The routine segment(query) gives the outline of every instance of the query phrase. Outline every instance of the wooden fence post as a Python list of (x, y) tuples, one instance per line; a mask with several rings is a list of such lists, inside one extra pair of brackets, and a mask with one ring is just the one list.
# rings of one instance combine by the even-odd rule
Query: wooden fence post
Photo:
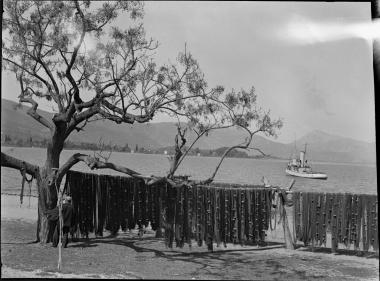
[(281, 204), (281, 205), (283, 213), (283, 222), (284, 236), (286, 248), (289, 249), (294, 250), (295, 248), (289, 226), (285, 206), (285, 202)]
[[(286, 211), (285, 207), (287, 199), (286, 196), (286, 192), (282, 192), (284, 193), (281, 193), (281, 206), (283, 214), (283, 224), (284, 234), (285, 244), (287, 249), (294, 250), (295, 248), (295, 244), (294, 246), (292, 235), (290, 231), (287, 214)], [(292, 188), (296, 180), (292, 179), (288, 186), (288, 192)]]

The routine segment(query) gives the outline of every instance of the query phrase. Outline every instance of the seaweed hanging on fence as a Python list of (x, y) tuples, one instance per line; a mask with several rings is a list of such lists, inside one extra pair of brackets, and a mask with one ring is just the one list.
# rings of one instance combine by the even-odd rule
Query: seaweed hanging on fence
[(297, 240), (300, 240), (301, 236), (301, 210), (300, 206), (301, 204), (301, 193), (299, 192), (294, 192), (293, 195), (294, 204), (293, 205), (293, 224), (295, 229), (295, 233), (293, 233), (293, 236), (295, 236)]
[(358, 196), (357, 201), (358, 206), (357, 210), (356, 225), (357, 229), (355, 243), (355, 250), (359, 251), (360, 250), (360, 246), (362, 227), (361, 227), (363, 222), (362, 217), (363, 202), (363, 198), (362, 196)]
[(244, 209), (245, 205), (245, 191), (239, 188), (238, 191), (238, 199), (239, 207), (238, 205), (239, 214), (238, 219), (239, 217), (239, 231), (238, 236), (240, 244), (244, 244), (245, 240), (244, 233), (245, 235), (245, 213)]
[(313, 192), (314, 193), (310, 193), (311, 209), (309, 220), (314, 223), (311, 223), (310, 226), (309, 234), (308, 238), (308, 242), (311, 242), (312, 247), (314, 248), (314, 245), (316, 237), (316, 228), (317, 206), (317, 194)]
[(87, 238), (89, 233), (87, 225), (88, 221), (88, 212), (87, 214), (88, 209), (87, 207), (88, 203), (86, 197), (87, 199), (88, 188), (90, 183), (88, 181), (89, 175), (85, 174), (83, 178), (80, 178), (82, 183), (81, 182), (80, 195), (80, 208), (79, 213), (81, 214), (79, 227), (82, 237), (86, 237)]
[[(150, 223), (153, 230), (157, 230), (162, 225), (165, 229), (167, 245), (170, 248), (175, 240), (178, 247), (182, 247), (186, 243), (191, 243), (191, 239), (195, 239), (200, 246), (204, 243), (211, 249), (213, 242), (226, 244), (231, 243), (244, 244), (249, 241), (256, 242), (263, 242), (271, 219), (272, 197), (272, 189), (243, 187), (239, 186), (186, 186), (174, 187), (166, 185), (147, 186), (140, 180), (127, 177), (87, 174), (76, 172), (69, 172), (67, 176), (66, 189), (72, 194), (75, 213), (81, 235), (86, 236), (93, 231), (98, 235), (102, 235), (104, 227), (115, 235), (121, 226), (122, 230), (145, 226)], [(293, 193), (294, 208), (295, 236), (306, 244), (319, 245), (326, 243), (326, 232), (330, 227), (334, 240), (333, 245), (343, 244), (348, 246), (352, 243), (356, 245), (358, 239), (364, 241), (364, 249), (371, 247), (378, 249), (377, 228), (377, 201), (362, 196), (357, 198), (350, 194), (343, 195), (312, 193)], [(164, 210), (165, 221), (161, 225), (162, 214)]]
[(100, 175), (95, 178), (97, 178), (96, 191), (96, 210), (97, 222), (95, 225), (95, 234), (99, 236), (103, 236), (103, 230), (105, 225), (106, 217), (106, 190), (104, 186), (104, 183), (106, 179), (104, 175)]
[(196, 185), (194, 188), (194, 196), (193, 194), (194, 200), (194, 206), (195, 220), (194, 225), (195, 223), (195, 229), (194, 238), (196, 241), (198, 246), (201, 246), (202, 242), (201, 233), (201, 208), (200, 201), (201, 197), (199, 189)]
[(218, 189), (214, 189), (214, 194), (213, 198), (214, 202), (214, 212), (213, 210), (214, 216), (214, 236), (213, 238), (217, 245), (217, 247), (219, 247), (221, 242), (221, 230), (222, 232), (221, 223), (221, 217), (222, 211), (220, 198), (221, 196), (221, 191), (218, 187)]
[(268, 225), (267, 221), (267, 217), (266, 215), (267, 211), (266, 192), (268, 190), (264, 189), (260, 189), (259, 191), (260, 195), (260, 213), (259, 211), (260, 219), (260, 232), (259, 230), (260, 236), (260, 243), (263, 243), (265, 240), (266, 233), (265, 233), (267, 225)]
[(189, 191), (189, 186), (185, 185), (182, 190), (183, 190), (183, 240), (182, 245), (185, 243), (189, 244), (190, 247), (191, 245), (191, 226), (190, 219), (191, 209), (191, 205)]
[(222, 245), (226, 246), (226, 203), (225, 190), (224, 188), (220, 188), (218, 189), (218, 193), (216, 196), (216, 200), (218, 200), (218, 211), (217, 223), (218, 225), (216, 241), (217, 240), (217, 245), (224, 244)]
[(127, 199), (128, 203), (127, 210), (128, 214), (127, 219), (127, 223), (128, 229), (134, 229), (136, 224), (136, 218), (134, 210), (136, 208), (134, 207), (135, 201), (134, 202), (135, 194), (135, 190), (134, 185), (135, 181), (130, 179), (127, 182), (127, 187), (128, 185), (127, 192)]
[(146, 220), (148, 224), (152, 222), (153, 218), (153, 200), (152, 193), (151, 191), (152, 187), (147, 185), (144, 185), (146, 189), (146, 202), (147, 208), (146, 212), (147, 212), (146, 216)]
[(212, 227), (212, 215), (211, 196), (211, 192), (210, 188), (206, 187), (205, 188), (205, 207), (206, 205), (205, 212), (206, 210), (205, 219), (205, 232), (204, 241), (206, 241), (206, 245), (208, 246), (208, 250), (212, 250), (212, 245), (213, 241), (212, 236), (213, 238)]
[(336, 252), (337, 246), (338, 248), (338, 228), (339, 212), (340, 208), (339, 199), (339, 194), (333, 194), (332, 206), (331, 231), (331, 248), (332, 252)]
[(135, 218), (135, 221), (139, 228), (143, 227), (142, 226), (141, 206), (141, 193), (140, 186), (138, 181), (133, 181), (134, 197), (133, 201), (134, 203), (134, 210), (133, 210)]
[(320, 194), (321, 202), (320, 212), (319, 237), (319, 242), (318, 246), (322, 246), (322, 245), (326, 247), (327, 243), (327, 224), (328, 216), (326, 211), (327, 197), (325, 193), (321, 193), (323, 194)]
[(165, 226), (164, 224), (165, 230), (165, 238), (166, 246), (170, 248), (172, 248), (175, 234), (174, 231), (175, 213), (176, 201), (175, 203), (176, 195), (176, 189), (170, 186), (171, 185), (166, 185), (166, 200), (165, 200), (167, 203), (165, 207)]
[(369, 245), (368, 235), (370, 231), (371, 228), (369, 226), (369, 213), (371, 212), (368, 212), (369, 197), (368, 196), (364, 196), (363, 200), (362, 213), (363, 222), (362, 225), (362, 231), (363, 249), (364, 251), (368, 251)]
[(191, 188), (193, 187), (187, 185), (186, 188), (187, 192), (188, 212), (187, 218), (188, 222), (188, 233), (187, 244), (188, 242), (190, 249), (192, 245), (192, 239), (195, 239), (195, 234), (194, 236), (195, 228), (195, 222), (194, 195), (194, 188)]
[(350, 232), (349, 240), (349, 244), (354, 244), (357, 234), (356, 235), (357, 230), (357, 226), (356, 223), (358, 204), (357, 195), (354, 194), (352, 197), (351, 217)]
[(311, 242), (319, 246), (323, 244), (326, 246), (326, 238), (327, 232), (331, 232), (331, 249), (334, 253), (341, 244), (348, 249), (353, 245), (355, 251), (369, 251), (372, 246), (373, 251), (378, 252), (378, 222), (377, 199), (376, 195), (360, 194), (342, 194), (328, 193), (324, 194), (318, 193), (309, 193), (293, 192), (294, 204), (294, 211), (295, 235), (298, 240), (303, 241), (306, 245)]
[(226, 242), (224, 243), (232, 243), (233, 240), (231, 235), (232, 231), (232, 189), (225, 188), (225, 238)]
[(198, 246), (202, 246), (203, 244), (204, 239), (205, 235), (205, 211), (206, 213), (205, 207), (204, 196), (205, 190), (202, 188), (198, 186), (197, 188), (198, 192), (198, 199), (197, 203), (198, 209), (198, 216), (199, 220), (198, 222), (199, 226), (198, 245)]
[(222, 188), (221, 191), (221, 240), (225, 248), (228, 240), (228, 216), (228, 204), (229, 204), (228, 200), (228, 196), (227, 192), (225, 188)]
[(350, 245), (349, 240), (350, 242), (350, 230), (351, 214), (352, 204), (353, 194), (345, 194), (344, 199), (344, 214), (342, 228), (342, 236), (343, 236), (342, 240), (341, 244), (342, 243), (348, 248)]
[(148, 192), (147, 186), (141, 179), (139, 182), (139, 187), (141, 190), (142, 191), (141, 196), (141, 202), (142, 202), (141, 206), (141, 210), (142, 224), (144, 227), (148, 227), (149, 223), (148, 214), (148, 196), (147, 192)]
[(127, 183), (127, 179), (124, 177), (120, 177), (119, 179), (120, 183), (121, 193), (120, 203), (121, 201), (120, 212), (120, 226), (123, 232), (124, 230), (124, 233), (127, 229), (128, 213), (128, 203), (127, 190), (128, 186)]
[(248, 225), (247, 235), (247, 239), (252, 242), (253, 240), (254, 242), (254, 213), (252, 208), (254, 207), (254, 194), (252, 189), (247, 189), (247, 205), (248, 215), (247, 219)]
[(265, 206), (263, 201), (265, 200), (265, 196), (263, 192), (259, 189), (260, 190), (257, 190), (258, 199), (257, 197), (258, 203), (258, 213), (257, 211), (258, 219), (258, 229), (257, 231), (258, 235), (257, 242), (261, 243), (265, 241), (264, 225), (264, 223), (265, 225), (263, 213), (264, 215)]
[(232, 225), (231, 230), (232, 228), (232, 233), (231, 235), (232, 239), (232, 243), (237, 244), (238, 242), (238, 202), (237, 191), (238, 190), (234, 189), (232, 191), (232, 205), (232, 222), (231, 220)]
[(176, 247), (183, 247), (182, 233), (182, 229), (183, 223), (182, 225), (183, 219), (183, 208), (182, 203), (183, 205), (183, 200), (182, 196), (183, 194), (182, 190), (182, 186), (177, 188), (176, 196), (175, 198), (174, 219), (174, 223), (173, 228), (174, 226), (174, 239), (176, 243)]
[(378, 202), (377, 198), (373, 197), (372, 198), (372, 202), (371, 211), (373, 214), (373, 218), (371, 224), (371, 225), (373, 228), (373, 234), (371, 240), (371, 244), (373, 247), (374, 251), (378, 254), (379, 250), (378, 237), (379, 237), (378, 230)]
[(115, 177), (111, 177), (107, 183), (108, 195), (108, 211), (107, 209), (108, 219), (106, 229), (110, 231), (112, 235), (116, 235), (119, 229), (118, 218), (118, 214), (119, 210), (117, 204), (119, 196), (119, 188), (117, 179)]
[[(238, 187), (234, 186), (189, 186), (173, 187), (166, 185), (147, 186), (142, 181), (126, 177), (90, 174), (72, 171), (66, 174), (65, 191), (73, 197), (74, 227), (82, 237), (88, 237), (89, 232), (94, 232), (98, 236), (102, 236), (104, 228), (115, 234), (121, 226), (123, 231), (150, 223), (153, 230), (164, 227), (168, 247), (172, 247), (173, 240), (179, 248), (195, 239), (200, 247), (204, 242), (211, 248), (213, 240), (218, 244), (236, 243), (243, 244), (248, 241), (257, 242), (264, 241), (271, 217), (272, 193), (271, 189)], [(367, 195), (293, 192), (294, 227), (295, 237), (307, 245), (311, 242), (312, 246), (326, 244), (327, 232), (331, 232), (332, 249), (334, 252), (341, 243), (348, 249), (353, 244), (355, 251), (360, 249), (367, 251), (371, 248), (378, 252), (378, 205), (376, 196)], [(163, 213), (166, 220), (161, 224)]]

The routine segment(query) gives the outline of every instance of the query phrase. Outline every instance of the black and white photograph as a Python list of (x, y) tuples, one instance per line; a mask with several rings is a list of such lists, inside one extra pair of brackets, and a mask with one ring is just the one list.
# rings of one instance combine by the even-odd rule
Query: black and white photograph
[(181, 1), (3, 0), (2, 5), (1, 117), (1, 279), (56, 279), (247, 280), (379, 280), (378, 202), (375, 105), (380, 93), (380, 0), (354, 1)]

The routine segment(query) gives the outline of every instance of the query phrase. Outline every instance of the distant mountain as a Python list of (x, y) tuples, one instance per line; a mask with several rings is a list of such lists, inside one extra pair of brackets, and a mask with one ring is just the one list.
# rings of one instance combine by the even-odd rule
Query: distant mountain
[[(106, 143), (116, 144), (122, 146), (128, 144), (130, 148), (134, 149), (136, 145), (149, 149), (153, 149), (167, 147), (173, 145), (176, 132), (175, 123), (166, 122), (141, 124), (137, 123), (132, 125), (128, 124), (117, 124), (107, 120), (88, 123), (84, 130), (78, 133), (74, 132), (69, 138), (70, 141), (77, 142), (97, 143), (100, 138)], [(308, 144), (307, 149), (308, 159), (315, 161), (346, 162), (360, 162), (375, 163), (376, 159), (376, 152), (375, 143), (368, 143), (325, 133), (321, 131), (314, 131), (296, 141), (298, 150), (303, 149), (305, 141)], [(1, 130), (2, 134), (25, 139), (31, 137), (40, 141), (48, 136), (48, 130), (26, 114), (28, 107), (24, 106), (16, 110), (17, 103), (8, 100), (2, 99), (1, 124)], [(195, 146), (201, 149), (215, 149), (241, 143), (245, 136), (242, 130), (234, 129), (230, 129), (214, 131), (207, 137), (202, 138)], [(257, 135), (254, 138), (252, 145), (273, 156), (288, 159), (294, 150), (294, 143), (285, 144), (273, 141)], [(53, 114), (48, 112), (39, 110), (38, 112), (47, 118), (52, 118)], [(188, 144), (196, 136), (191, 130), (188, 134)], [(259, 154), (253, 151), (248, 154)]]
[[(305, 142), (307, 145), (307, 154), (315, 161), (344, 162), (368, 162), (372, 163), (376, 162), (376, 148), (375, 143), (369, 143), (348, 138), (329, 134), (319, 130), (315, 130), (308, 134), (297, 140), (297, 147), (303, 150)], [(294, 147), (294, 143), (289, 145)]]

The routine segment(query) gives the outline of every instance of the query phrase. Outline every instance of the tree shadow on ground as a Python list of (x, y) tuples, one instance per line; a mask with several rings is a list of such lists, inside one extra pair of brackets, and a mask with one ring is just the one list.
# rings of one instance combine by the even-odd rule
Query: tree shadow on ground
[[(252, 266), (252, 260), (242, 253), (251, 252), (259, 252), (272, 249), (282, 248), (285, 246), (281, 243), (271, 242), (267, 242), (266, 246), (259, 247), (246, 244), (246, 248), (238, 248), (228, 249), (228, 246), (233, 246), (233, 244), (228, 244), (226, 249), (222, 244), (213, 251), (208, 251), (203, 244), (200, 248), (193, 240), (191, 248), (186, 244), (181, 248), (176, 248), (174, 242), (173, 249), (163, 246), (165, 240), (161, 238), (147, 237), (140, 238), (130, 237), (123, 237), (105, 236), (107, 237), (85, 238), (77, 239), (77, 242), (69, 244), (68, 248), (81, 248), (96, 247), (102, 244), (109, 244), (118, 246), (127, 247), (137, 253), (142, 253), (153, 254), (157, 258), (162, 258), (170, 262), (177, 262), (179, 261), (188, 262), (199, 266), (194, 273), (195, 275), (201, 270), (213, 276), (213, 278), (224, 278), (226, 273), (227, 268), (231, 268), (231, 260), (236, 265), (243, 266)], [(265, 261), (259, 261), (272, 268), (282, 266), (276, 263), (265, 263)], [(215, 264), (218, 264), (218, 268), (222, 268), (222, 272), (217, 272)], [(163, 249), (157, 249), (157, 246), (162, 247), (166, 247)]]
[(296, 248), (297, 251), (307, 252), (322, 253), (336, 255), (354, 256), (363, 257), (370, 259), (375, 258), (379, 259), (379, 254), (374, 252), (357, 251), (352, 249), (337, 249), (335, 253), (332, 253), (331, 248), (325, 247), (317, 247), (311, 248), (313, 247), (309, 246), (306, 247), (302, 245), (297, 245)]
[[(142, 237), (144, 238), (106, 236), (104, 237), (88, 238), (79, 238), (76, 242), (69, 244), (69, 247), (93, 247), (100, 243), (110, 244), (127, 247), (137, 252), (152, 252), (159, 256), (173, 255), (192, 256), (208, 256), (206, 255), (215, 256), (225, 253), (254, 251), (262, 251), (275, 248), (282, 248), (284, 247), (282, 243), (274, 242), (266, 242), (266, 245), (258, 247), (256, 244), (251, 244), (243, 245), (248, 248), (232, 249), (228, 249), (228, 245), (239, 246), (241, 244), (228, 244), (226, 249), (222, 244), (218, 247), (213, 247), (217, 250), (211, 251), (204, 250), (204, 245), (199, 247), (196, 242), (197, 241), (192, 240), (192, 246), (190, 247), (186, 244), (182, 247), (176, 247), (174, 242), (173, 248), (166, 247), (164, 250), (153, 249), (149, 244), (163, 242), (164, 238)], [(184, 248), (190, 248), (191, 252), (183, 252)], [(143, 242), (145, 246), (140, 246), (136, 244)]]
[(35, 241), (30, 241), (28, 242), (1, 242), (1, 244), (6, 245), (27, 245), (31, 244), (35, 244), (39, 243)]
[[(121, 235), (114, 235), (102, 236), (91, 238), (77, 238), (75, 243), (81, 243), (79, 244), (71, 245), (71, 247), (95, 247), (97, 243), (103, 243), (112, 244), (129, 247), (136, 251), (133, 245), (134, 242), (142, 242), (144, 241), (152, 243), (154, 242), (163, 241), (163, 238), (153, 238), (151, 234), (142, 238), (136, 237), (125, 236)], [(214, 251), (207, 251), (199, 252), (199, 251), (188, 253), (184, 252), (181, 250), (177, 253), (190, 254), (203, 254), (207, 253), (209, 254), (235, 252), (259, 251), (275, 248), (284, 248), (284, 242), (265, 241), (264, 245), (259, 246), (255, 243), (249, 242), (243, 245), (247, 248), (233, 249), (228, 249), (228, 245), (239, 246), (244, 246), (240, 244), (228, 244), (226, 249), (221, 242), (220, 247), (216, 247), (214, 242)], [(333, 255), (339, 255), (356, 256), (370, 258), (380, 258), (377, 252), (370, 252), (358, 251), (351, 249), (339, 249), (339, 247)], [(327, 247), (314, 246), (314, 248), (310, 246), (299, 245), (295, 245), (295, 250), (304, 252), (308, 252), (332, 254), (331, 248)], [(172, 253), (177, 251), (174, 249), (181, 249), (180, 247), (176, 247), (173, 244), (173, 248), (166, 248), (166, 250)], [(192, 240), (192, 250), (196, 249), (198, 246), (196, 241)], [(186, 243), (183, 248), (188, 247)], [(132, 241), (130, 243), (126, 241)], [(199, 247), (200, 250), (203, 247)]]
[[(178, 249), (183, 249), (188, 247), (186, 243), (183, 248), (173, 246), (173, 248), (168, 248), (168, 247), (164, 250), (160, 250), (154, 249), (150, 247), (144, 246), (139, 246), (135, 243), (144, 242), (144, 244), (155, 243), (163, 241), (163, 239), (159, 238), (145, 237), (141, 238), (109, 236), (104, 237), (88, 238), (77, 238), (75, 242), (71, 242), (68, 247), (73, 248), (77, 248), (96, 247), (100, 243), (110, 244), (127, 247), (137, 252), (152, 252), (159, 256), (164, 256), (170, 254), (171, 257), (175, 254), (186, 256), (197, 255), (219, 255), (224, 253), (235, 252), (260, 251), (277, 248), (282, 248), (284, 247), (282, 243), (274, 242), (266, 242), (266, 245), (258, 247), (254, 244), (250, 244), (244, 245), (248, 248), (234, 249), (228, 249), (228, 245), (240, 246), (240, 244), (228, 244), (226, 249), (223, 245), (218, 246), (217, 250), (211, 251), (200, 251), (184, 252), (181, 250), (175, 250)], [(196, 249), (198, 246), (195, 241), (192, 242), (191, 250)], [(199, 247), (200, 250), (203, 250), (202, 247)]]

